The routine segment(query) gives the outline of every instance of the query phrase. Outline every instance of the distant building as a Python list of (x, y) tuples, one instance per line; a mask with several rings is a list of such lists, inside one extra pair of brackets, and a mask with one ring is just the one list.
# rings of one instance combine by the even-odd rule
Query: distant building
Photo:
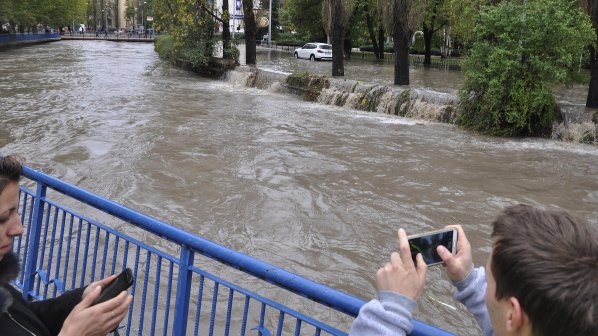
[[(244, 32), (243, 21), (243, 15), (242, 0), (228, 0), (230, 16), (230, 32)], [(223, 0), (216, 0), (214, 6), (215, 4), (215, 10), (219, 17), (222, 13), (222, 6)], [(259, 6), (259, 1), (254, 1), (254, 6)]]
[[(110, 29), (117, 28), (124, 29), (128, 26), (132, 26), (134, 22), (127, 22), (126, 13), (127, 7), (131, 4), (136, 10), (136, 15), (134, 19), (135, 23), (141, 22), (142, 10), (144, 2), (143, 0), (93, 0), (88, 3), (88, 11), (91, 23), (89, 26), (93, 28), (93, 20), (95, 17), (97, 27), (104, 27)], [(94, 8), (96, 9), (96, 15), (93, 14)], [(145, 0), (146, 3), (152, 0)]]

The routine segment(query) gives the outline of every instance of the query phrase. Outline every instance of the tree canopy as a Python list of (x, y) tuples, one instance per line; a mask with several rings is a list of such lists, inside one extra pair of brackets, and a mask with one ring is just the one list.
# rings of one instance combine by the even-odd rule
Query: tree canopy
[(85, 18), (86, 0), (2, 0), (0, 3), (0, 23), (10, 23), (12, 29), (18, 26), (20, 31), (23, 32), (39, 24), (53, 26), (59, 26), (68, 25), (74, 21)]
[(465, 82), (460, 92), (461, 108), (459, 123), (466, 127), (489, 134), (509, 136), (532, 135), (544, 135), (550, 132), (551, 125), (559, 116), (557, 105), (552, 93), (555, 86), (562, 83), (570, 84), (581, 75), (580, 55), (596, 38), (589, 18), (575, 3), (567, 0), (543, 0), (541, 1), (506, 1), (494, 6), (485, 6), (476, 17), (473, 33), (473, 46), (464, 64)]

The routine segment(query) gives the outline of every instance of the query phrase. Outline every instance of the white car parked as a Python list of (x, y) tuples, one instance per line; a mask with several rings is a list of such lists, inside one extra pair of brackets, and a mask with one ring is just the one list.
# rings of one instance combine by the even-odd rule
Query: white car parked
[(294, 54), (295, 57), (298, 58), (310, 59), (311, 61), (320, 60), (332, 60), (332, 47), (330, 44), (320, 43), (306, 43), (303, 47), (295, 49)]

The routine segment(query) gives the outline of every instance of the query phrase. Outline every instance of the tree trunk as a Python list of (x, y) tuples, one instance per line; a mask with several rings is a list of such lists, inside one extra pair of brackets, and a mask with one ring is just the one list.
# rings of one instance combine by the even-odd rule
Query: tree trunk
[(245, 32), (246, 56), (246, 64), (251, 65), (256, 65), (256, 35), (257, 29), (255, 20), (255, 16), (253, 10), (253, 0), (242, 0), (244, 16)]
[[(100, 26), (102, 29), (102, 31), (107, 29), (107, 27), (105, 27), (105, 22), (104, 18), (105, 12), (104, 0), (101, 0), (100, 5), (101, 10), (102, 8), (101, 14), (102, 14), (100, 18)], [(142, 24), (143, 22), (143, 16), (142, 18)]]
[(589, 89), (587, 97), (586, 107), (591, 108), (598, 108), (598, 51), (595, 47), (591, 47), (590, 62), (591, 76), (589, 85)]
[(380, 23), (378, 31), (378, 39), (379, 43), (376, 57), (380, 60), (384, 60), (384, 55), (385, 49), (384, 51), (385, 41), (384, 43), (385, 38), (385, 34), (383, 25)]
[(229, 15), (223, 15), (223, 23), (222, 21), (223, 27), (222, 35), (223, 41), (223, 59), (230, 59), (233, 57), (227, 51), (230, 47), (230, 40), (231, 36), (230, 31), (230, 25), (229, 16), (230, 14), (228, 1), (223, 1), (222, 6), (222, 12)]
[(366, 5), (364, 10), (366, 14), (366, 20), (367, 28), (371, 42), (372, 42), (373, 49), (376, 56), (377, 59), (378, 57), (378, 44), (376, 40), (375, 32), (374, 31), (372, 19), (369, 12), (369, 7)]
[[(590, 108), (598, 108), (598, 47), (591, 47), (590, 52), (590, 63), (591, 75), (588, 94), (587, 99), (586, 106)], [(598, 35), (598, 2), (594, 1), (588, 1), (588, 13), (592, 20), (597, 37)]]
[(425, 22), (423, 26), (424, 46), (424, 63), (423, 61), (424, 66), (430, 66), (431, 64), (431, 53), (432, 53), (431, 49), (432, 39), (434, 31), (433, 23), (432, 22), (432, 27), (428, 27)]
[(332, 29), (332, 76), (344, 76), (344, 39), (343, 41), (344, 33), (344, 28), (342, 20), (342, 0), (330, 0), (331, 9)]
[(424, 41), (424, 66), (431, 66), (431, 47), (433, 36), (435, 32), (434, 27), (435, 29), (435, 22), (438, 8), (440, 5), (441, 0), (436, 0), (433, 4), (433, 9), (429, 24), (424, 21), (423, 27)]
[(409, 85), (409, 31), (407, 25), (408, 25), (406, 16), (407, 10), (406, 0), (393, 0), (393, 16), (394, 20), (393, 27), (394, 51), (395, 58), (394, 77), (394, 85)]

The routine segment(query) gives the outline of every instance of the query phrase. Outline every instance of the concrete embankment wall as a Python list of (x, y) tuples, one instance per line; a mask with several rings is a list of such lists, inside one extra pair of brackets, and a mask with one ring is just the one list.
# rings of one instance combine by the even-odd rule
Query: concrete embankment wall
[[(261, 89), (300, 95), (323, 104), (341, 106), (353, 109), (389, 114), (432, 122), (438, 122), (455, 124), (458, 114), (458, 98), (455, 94), (445, 93), (419, 88), (409, 88), (387, 85), (370, 84), (356, 81), (318, 76), (311, 76), (305, 86), (289, 85), (287, 80), (291, 74), (252, 68), (239, 68), (226, 74), (227, 80), (231, 82)], [(563, 117), (563, 121), (553, 125), (552, 139), (570, 142), (579, 142), (598, 145), (598, 111), (588, 109), (584, 106), (563, 102), (559, 104)]]

